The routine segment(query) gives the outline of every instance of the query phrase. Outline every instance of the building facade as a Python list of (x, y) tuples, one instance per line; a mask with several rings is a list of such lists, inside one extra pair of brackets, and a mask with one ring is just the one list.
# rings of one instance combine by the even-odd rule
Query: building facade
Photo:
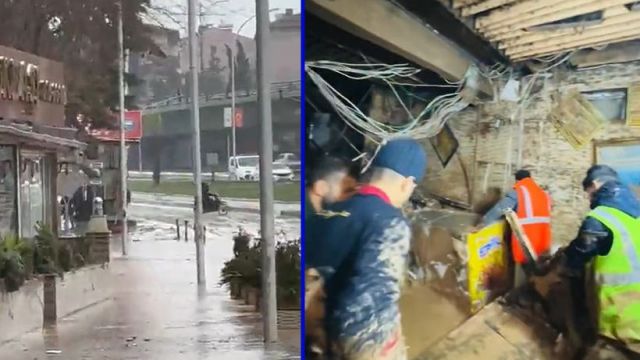
[(53, 229), (58, 229), (57, 180), (59, 158), (74, 159), (84, 144), (74, 140), (75, 129), (64, 128), (64, 108), (66, 100), (66, 89), (64, 85), (63, 64), (7, 47), (0, 46), (0, 165), (0, 235), (13, 234), (28, 238), (35, 236), (35, 224), (42, 223)]

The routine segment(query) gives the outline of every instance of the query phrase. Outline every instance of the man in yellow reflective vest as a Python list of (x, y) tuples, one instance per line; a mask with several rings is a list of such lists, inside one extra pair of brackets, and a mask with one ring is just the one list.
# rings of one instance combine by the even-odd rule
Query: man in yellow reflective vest
[[(636, 353), (640, 357), (640, 202), (628, 186), (624, 184), (615, 170), (605, 165), (595, 165), (589, 169), (582, 185), (585, 191), (589, 194), (591, 210), (582, 223), (577, 237), (564, 251), (567, 268), (577, 273), (581, 272), (586, 264), (593, 259), (596, 289), (599, 304), (597, 318), (598, 334), (607, 342), (619, 348)], [(586, 307), (583, 303), (576, 317), (587, 318)]]

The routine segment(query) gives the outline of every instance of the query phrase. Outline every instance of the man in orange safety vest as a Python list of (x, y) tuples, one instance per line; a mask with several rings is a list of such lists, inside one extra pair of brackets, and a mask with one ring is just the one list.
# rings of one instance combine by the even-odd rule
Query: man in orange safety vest
[[(511, 209), (515, 211), (519, 221), (537, 256), (545, 255), (550, 251), (551, 243), (551, 200), (549, 195), (532, 179), (529, 170), (518, 170), (515, 175), (516, 182), (512, 190), (507, 193), (482, 219), (477, 228), (481, 228), (497, 221), (501, 218), (506, 210)], [(514, 260), (516, 264), (515, 285), (517, 286), (524, 283), (527, 266), (527, 259), (516, 237), (512, 233), (511, 247)]]

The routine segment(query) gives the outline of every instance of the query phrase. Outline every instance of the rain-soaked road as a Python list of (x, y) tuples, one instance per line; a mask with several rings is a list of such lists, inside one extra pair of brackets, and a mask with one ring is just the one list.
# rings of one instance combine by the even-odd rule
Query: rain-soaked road
[[(259, 217), (253, 214), (233, 213), (226, 217), (206, 214), (204, 220), (207, 227), (206, 262), (207, 286), (201, 289), (196, 285), (195, 248), (193, 242), (176, 241), (173, 225), (176, 218), (184, 219), (192, 216), (189, 210), (133, 205), (130, 209), (131, 216), (139, 221), (126, 258), (118, 257), (118, 240), (113, 243), (114, 257), (109, 268), (118, 275), (118, 289), (114, 298), (60, 320), (55, 330), (37, 331), (0, 346), (0, 359), (7, 360), (62, 359), (66, 360), (103, 359), (115, 360), (136, 359), (170, 360), (231, 359), (299, 359), (299, 312), (279, 311), (280, 343), (265, 348), (262, 341), (260, 317), (248, 307), (230, 299), (228, 291), (218, 286), (219, 274), (223, 262), (232, 256), (232, 234), (240, 224), (251, 233), (257, 234)], [(276, 231), (284, 230), (291, 239), (299, 235), (299, 219), (276, 219)], [(47, 354), (47, 350), (55, 350), (59, 354)]]

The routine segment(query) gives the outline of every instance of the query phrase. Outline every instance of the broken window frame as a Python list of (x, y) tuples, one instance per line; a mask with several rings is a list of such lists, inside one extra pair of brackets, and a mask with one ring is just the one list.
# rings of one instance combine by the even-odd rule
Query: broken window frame
[[(611, 89), (606, 89), (581, 92), (585, 99), (595, 107), (601, 114), (607, 123), (616, 124), (623, 124), (627, 121), (628, 97), (628, 88), (613, 88)], [(623, 107), (616, 112), (620, 115), (614, 118), (609, 114), (604, 112), (602, 106), (597, 103), (602, 101), (607, 101), (611, 102), (616, 101), (620, 101), (619, 106)], [(616, 99), (619, 95), (621, 99)]]

